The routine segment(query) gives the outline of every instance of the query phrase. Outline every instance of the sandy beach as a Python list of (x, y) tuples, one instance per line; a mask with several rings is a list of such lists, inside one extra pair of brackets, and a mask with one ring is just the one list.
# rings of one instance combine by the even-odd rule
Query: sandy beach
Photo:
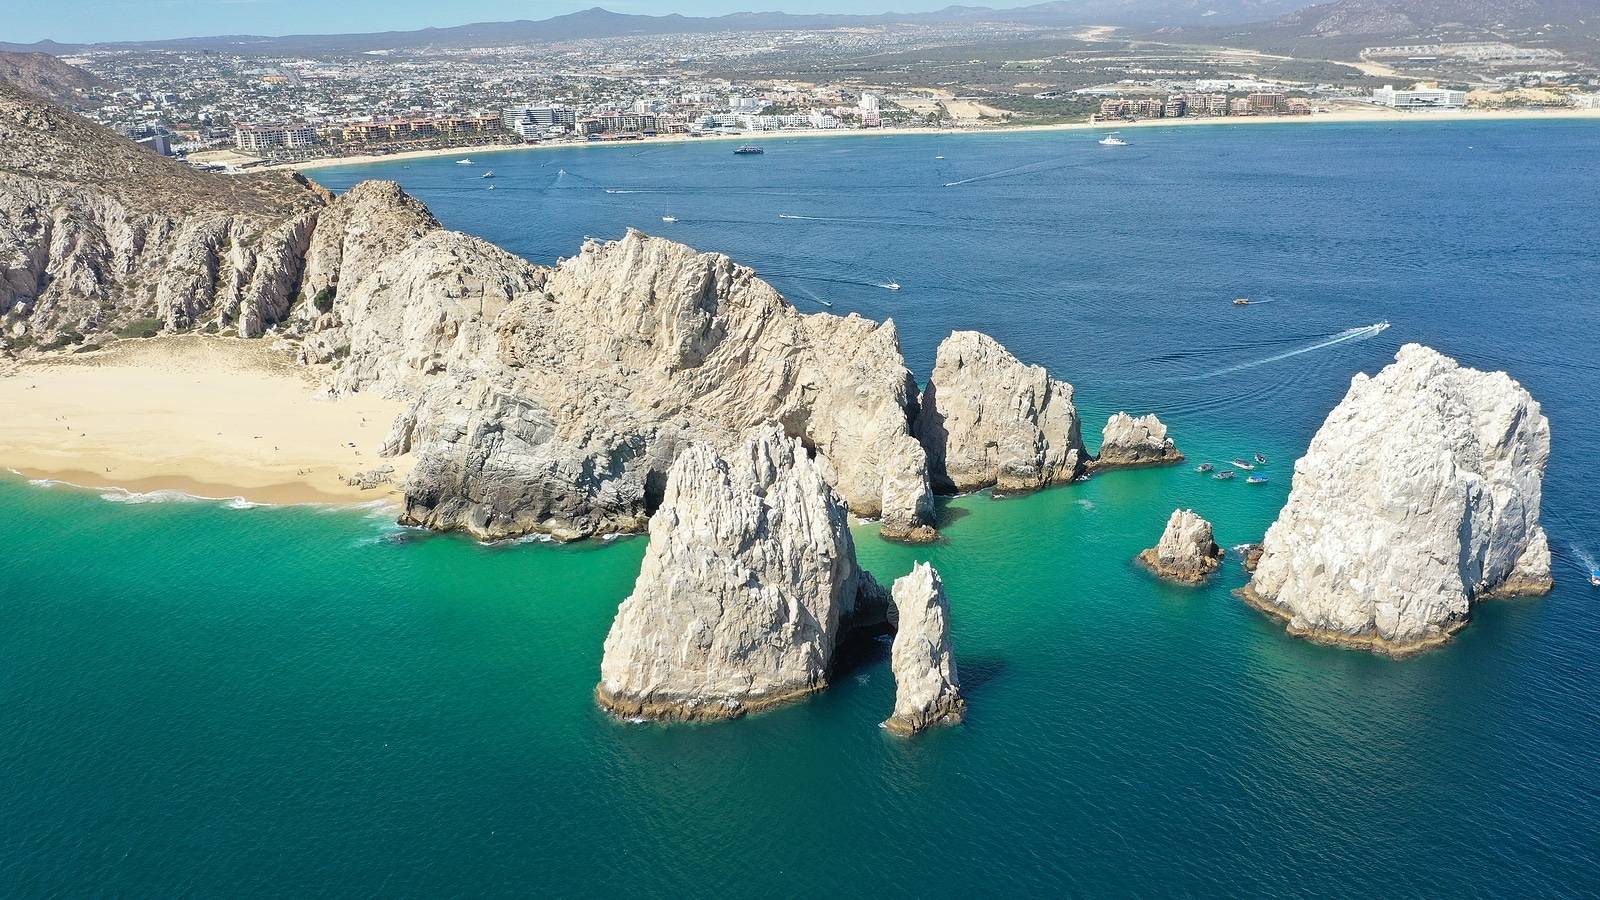
[(132, 492), (175, 491), (206, 498), (235, 498), (270, 504), (355, 503), (398, 499), (398, 489), (389, 486), (363, 491), (344, 483), (344, 477), (388, 464), (396, 468), (395, 482), (402, 479), (410, 459), (379, 459), (376, 451), (401, 404), (366, 393), (336, 400), (317, 398), (316, 375), (261, 341), (189, 335), (119, 342), (100, 352), (26, 362), (0, 374), (0, 464), (31, 478), (46, 478), (94, 488), (118, 488)]
[(1470, 121), (1583, 119), (1600, 120), (1600, 110), (1572, 109), (1489, 109), (1405, 111), (1365, 105), (1305, 116), (1236, 116), (1145, 120), (1111, 123), (1069, 123), (1042, 125), (1003, 125), (960, 128), (808, 129), (761, 133), (707, 135), (703, 136), (667, 135), (624, 141), (576, 141), (418, 150), (379, 155), (363, 155), (309, 160), (250, 169), (254, 171), (267, 168), (299, 170), (443, 157), (471, 157), (489, 153), (570, 148), (673, 144), (712, 141), (743, 141), (806, 138), (882, 137), (914, 135), (959, 135), (1091, 131), (1117, 131), (1142, 128), (1321, 125), (1381, 122), (1413, 124)]

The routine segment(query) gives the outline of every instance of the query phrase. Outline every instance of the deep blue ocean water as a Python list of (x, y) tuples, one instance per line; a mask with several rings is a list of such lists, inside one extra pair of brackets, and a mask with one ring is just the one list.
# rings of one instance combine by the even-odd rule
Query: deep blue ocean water
[[(876, 728), (892, 706), (893, 682), (882, 651), (864, 647), (825, 695), (769, 714), (712, 726), (626, 726), (600, 714), (591, 701), (604, 634), (637, 569), (643, 538), (561, 547), (419, 536), (369, 512), (107, 502), (94, 492), (0, 480), (6, 536), (0, 570), (0, 895), (518, 894), (963, 895), (1595, 895), (1600, 892), (1600, 596), (1582, 576), (1600, 544), (1591, 448), (1600, 437), (1600, 368), (1591, 349), (1600, 319), (1600, 125), (1551, 122), (1138, 129), (1115, 151), (1082, 133), (768, 140), (762, 157), (733, 157), (731, 145), (583, 147), (317, 170), (311, 176), (337, 190), (369, 177), (396, 178), (446, 223), (544, 263), (634, 226), (751, 264), (803, 309), (894, 318), (919, 377), (951, 328), (980, 328), (1076, 386), (1091, 442), (1109, 411), (1159, 412), (1194, 461), (1266, 452), (1271, 484), (1218, 483), (1183, 468), (1116, 473), (1020, 499), (960, 498), (944, 506), (946, 543), (909, 549), (857, 529), (862, 559), (886, 580), (930, 558), (950, 591), (955, 648), (972, 709), (967, 725), (902, 742)], [(1205, 589), (1165, 587), (1129, 563), (1179, 504), (1212, 518), (1227, 545), (1258, 538), (1287, 493), (1290, 464), (1357, 371), (1375, 371), (1409, 340), (1515, 375), (1543, 404), (1555, 437), (1544, 512), (1557, 558), (1557, 589), (1544, 599), (1486, 604), (1448, 647), (1403, 662), (1299, 642), (1228, 594), (1245, 579), (1234, 561)]]

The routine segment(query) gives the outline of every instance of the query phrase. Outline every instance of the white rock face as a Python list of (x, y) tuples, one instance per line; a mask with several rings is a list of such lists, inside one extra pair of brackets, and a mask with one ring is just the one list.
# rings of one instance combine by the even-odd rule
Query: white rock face
[[(751, 427), (776, 421), (815, 452), (818, 468), (858, 516), (878, 516), (910, 531), (928, 522), (932, 503), (921, 477), (921, 451), (908, 436), (912, 387), (892, 321), (880, 324), (854, 316), (802, 315), (750, 269), (669, 241), (632, 232), (617, 242), (589, 244), (547, 274), (511, 260), (490, 264), (485, 251), (472, 254), (472, 278), (491, 282), (489, 304), (474, 322), (464, 321), (459, 300), (432, 300), (438, 276), (389, 277), (386, 324), (423, 312), (421, 328), (388, 324), (372, 329), (378, 349), (369, 354), (353, 339), (347, 368), (361, 372), (416, 371), (420, 361), (453, 375), (432, 379), (398, 428), (390, 449), (416, 448), (419, 458), (407, 484), (407, 521), (435, 528), (460, 528), (489, 539), (540, 530), (564, 538), (638, 529), (661, 494), (666, 469), (681, 449), (697, 442), (731, 453)], [(445, 259), (435, 266), (431, 250), (423, 268), (454, 272), (462, 268)], [(483, 298), (485, 290), (468, 288), (461, 292), (469, 302)], [(491, 340), (481, 319), (493, 312)], [(418, 261), (394, 263), (414, 274)]]
[(1123, 411), (1111, 415), (1103, 431), (1100, 452), (1092, 464), (1097, 469), (1162, 465), (1180, 462), (1185, 458), (1168, 435), (1167, 427), (1152, 413), (1135, 418)]
[(777, 426), (762, 427), (726, 459), (702, 443), (683, 450), (671, 467), (662, 504), (650, 522), (650, 542), (633, 592), (622, 602), (605, 644), (597, 699), (603, 707), (621, 716), (672, 719), (725, 719), (803, 696), (826, 686), (837, 637), (862, 596), (882, 591), (857, 565), (845, 508), (798, 440), (785, 438)]
[(1215, 542), (1211, 523), (1190, 510), (1178, 509), (1172, 513), (1157, 545), (1140, 552), (1138, 560), (1160, 577), (1186, 584), (1198, 584), (1218, 568), (1224, 555), (1224, 550)]
[(1507, 374), (1473, 371), (1428, 348), (1411, 343), (1375, 378), (1359, 373), (1296, 465), (1292, 489), (1284, 510), (1267, 533), (1253, 579), (1241, 594), (1262, 608), (1286, 618), (1291, 632), (1327, 641), (1399, 654), (1438, 643), (1467, 622), (1475, 599), (1546, 593), (1551, 585), (1549, 547), (1539, 520), (1542, 483), (1550, 448), (1549, 425), (1537, 402)]
[(894, 712), (883, 725), (895, 733), (912, 735), (934, 725), (959, 723), (964, 718), (966, 705), (960, 691), (958, 675), (950, 644), (948, 603), (939, 574), (926, 562), (915, 564), (910, 573), (893, 582), (892, 598), (899, 619), (890, 657), (897, 688)]
[(1050, 378), (1044, 367), (1025, 365), (991, 337), (971, 330), (952, 333), (938, 348), (935, 367), (923, 394), (915, 431), (927, 452), (931, 485), (937, 490), (963, 492), (993, 485), (999, 493), (1025, 492), (1074, 479), (1086, 458), (1071, 384)]

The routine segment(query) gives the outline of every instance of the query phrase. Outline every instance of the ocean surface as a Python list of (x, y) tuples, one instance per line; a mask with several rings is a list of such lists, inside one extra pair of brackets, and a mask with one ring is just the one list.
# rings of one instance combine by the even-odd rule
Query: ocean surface
[[(928, 558), (945, 577), (970, 721), (907, 742), (881, 731), (895, 688), (882, 645), (858, 645), (826, 694), (739, 722), (672, 727), (614, 722), (592, 703), (603, 638), (646, 546), (643, 537), (566, 546), (535, 542), (490, 545), (396, 528), (383, 512), (154, 501), (6, 478), (0, 494), (0, 896), (501, 895), (677, 896), (1284, 895), (1600, 895), (1600, 595), (1583, 576), (1600, 544), (1593, 448), (1599, 440), (1600, 125), (1576, 122), (1138, 129), (1123, 149), (1100, 148), (1089, 133), (764, 140), (764, 156), (733, 157), (731, 144), (583, 147), (317, 170), (312, 177), (338, 190), (367, 178), (396, 178), (444, 221), (544, 264), (634, 226), (751, 264), (803, 309), (895, 318), (910, 366), (923, 378), (949, 330), (977, 327), (1076, 386), (1091, 446), (1110, 411), (1159, 412), (1191, 459), (1186, 467), (1114, 473), (1020, 499), (967, 496), (943, 504), (945, 543), (913, 549), (856, 529), (862, 561), (886, 581)], [(1405, 661), (1303, 643), (1229, 595), (1244, 579), (1235, 558), (1203, 589), (1164, 586), (1130, 562), (1181, 505), (1212, 519), (1227, 546), (1258, 538), (1286, 496), (1292, 462), (1358, 371), (1374, 371), (1410, 340), (1515, 376), (1544, 404), (1555, 438), (1544, 503), (1559, 583), (1546, 599), (1487, 603), (1449, 646)], [(1266, 453), (1268, 485), (1212, 481), (1192, 464)]]

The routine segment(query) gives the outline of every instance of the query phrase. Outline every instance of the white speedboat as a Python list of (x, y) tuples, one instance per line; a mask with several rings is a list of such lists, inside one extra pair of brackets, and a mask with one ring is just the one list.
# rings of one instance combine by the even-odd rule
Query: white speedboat
[(896, 282), (891, 282), (880, 285), (887, 290), (896, 291), (900, 290), (901, 286)]
[(464, 158), (456, 161), (456, 165), (463, 165), (467, 166), (474, 165), (474, 162), (469, 158)]
[(1115, 133), (1111, 133), (1097, 142), (1104, 146), (1127, 146), (1128, 142), (1120, 138)]
[(495, 177), (493, 170), (488, 170), (479, 177), (485, 179), (491, 179)]

